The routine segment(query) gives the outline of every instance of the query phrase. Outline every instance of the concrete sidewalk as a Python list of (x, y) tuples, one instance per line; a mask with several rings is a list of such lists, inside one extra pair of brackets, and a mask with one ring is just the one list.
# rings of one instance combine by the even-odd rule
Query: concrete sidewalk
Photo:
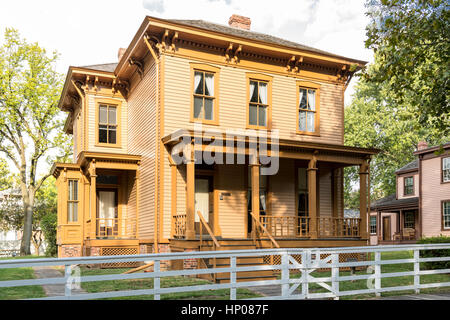
[[(63, 272), (60, 271), (54, 268), (48, 267), (33, 267), (34, 272), (37, 278), (55, 278), (64, 277)], [(45, 292), (48, 297), (57, 296), (65, 296), (65, 284), (47, 284), (42, 286)], [(72, 289), (72, 294), (87, 293), (82, 289)]]

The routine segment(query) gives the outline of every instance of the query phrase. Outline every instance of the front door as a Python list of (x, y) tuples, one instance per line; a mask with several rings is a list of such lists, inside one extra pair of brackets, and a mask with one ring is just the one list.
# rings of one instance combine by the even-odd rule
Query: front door
[[(210, 209), (210, 179), (206, 178), (196, 178), (195, 183), (195, 229), (198, 234), (200, 230), (200, 219), (197, 212), (200, 212), (203, 217), (208, 224), (210, 220), (209, 218), (211, 210)], [(207, 234), (206, 228), (202, 225), (203, 234)]]
[(114, 237), (118, 236), (118, 221), (117, 198), (117, 190), (98, 190), (97, 195), (98, 200), (97, 207), (97, 236), (101, 238), (105, 238)]
[(391, 226), (390, 217), (383, 217), (383, 240), (389, 241), (390, 239), (391, 241)]

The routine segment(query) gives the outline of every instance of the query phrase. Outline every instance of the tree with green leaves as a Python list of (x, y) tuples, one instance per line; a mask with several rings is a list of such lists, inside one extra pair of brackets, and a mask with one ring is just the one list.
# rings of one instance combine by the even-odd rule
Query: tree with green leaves
[(371, 22), (366, 28), (367, 34), (366, 47), (375, 51), (375, 63), (369, 72), (363, 73), (366, 80), (383, 86), (389, 93), (390, 98), (395, 105), (408, 106), (411, 116), (417, 118), (423, 127), (433, 126), (446, 135), (450, 133), (450, 105), (449, 101), (450, 87), (450, 42), (449, 38), (450, 30), (450, 5), (448, 0), (366, 0), (367, 14)]
[(69, 143), (67, 138), (61, 130), (64, 124), (63, 119), (57, 106), (62, 86), (62, 76), (55, 71), (55, 64), (58, 54), (54, 52), (50, 55), (36, 43), (29, 43), (20, 37), (19, 32), (13, 29), (6, 29), (3, 44), (0, 48), (0, 150), (14, 165), (18, 172), (23, 206), (23, 235), (21, 245), (21, 255), (30, 255), (30, 243), (33, 227), (33, 215), (36, 193), (50, 175), (49, 172), (38, 177), (37, 170), (46, 160), (48, 165), (59, 158), (66, 158)]
[[(439, 129), (431, 125), (424, 126), (407, 104), (399, 104), (390, 89), (389, 84), (372, 82), (363, 77), (357, 83), (351, 104), (345, 108), (345, 145), (377, 148), (382, 151), (371, 160), (371, 195), (373, 200), (395, 193), (396, 187), (395, 171), (415, 159), (413, 154), (419, 141), (427, 141), (429, 145), (437, 145), (450, 141), (450, 135), (446, 135)], [(359, 178), (356, 168), (345, 168), (345, 199), (347, 204), (355, 204), (353, 192)], [(378, 68), (378, 62), (376, 62), (366, 70), (369, 74)]]
[(10, 173), (8, 165), (5, 159), (0, 158), (0, 191), (3, 190), (10, 188), (11, 188), (12, 184), (12, 176)]

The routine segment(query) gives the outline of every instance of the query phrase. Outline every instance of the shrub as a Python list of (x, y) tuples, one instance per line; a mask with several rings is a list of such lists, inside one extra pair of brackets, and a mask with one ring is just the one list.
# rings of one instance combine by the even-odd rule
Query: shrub
[[(423, 250), (419, 253), (421, 258), (442, 257), (450, 257), (450, 249), (437, 249), (435, 250)], [(450, 236), (445, 236), (439, 235), (441, 236), (425, 238), (420, 239), (417, 243), (420, 244), (429, 244), (446, 243), (450, 243)], [(434, 262), (428, 262), (424, 263), (427, 269), (450, 269), (450, 261), (436, 261)]]
[(41, 227), (44, 234), (45, 241), (47, 242), (47, 247), (45, 252), (46, 256), (56, 256), (57, 254), (57, 213), (51, 212), (42, 217), (41, 222)]

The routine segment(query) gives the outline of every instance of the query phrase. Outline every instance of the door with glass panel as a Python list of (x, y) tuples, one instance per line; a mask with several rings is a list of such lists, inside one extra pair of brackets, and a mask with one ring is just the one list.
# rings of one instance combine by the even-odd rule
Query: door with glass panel
[(117, 193), (117, 189), (102, 189), (97, 191), (97, 237), (102, 238), (110, 238), (118, 236), (118, 214)]
[(212, 213), (212, 199), (211, 194), (212, 196), (211, 188), (212, 184), (211, 182), (211, 178), (206, 177), (202, 178), (196, 178), (195, 181), (195, 229), (197, 234), (199, 234), (201, 229), (203, 234), (209, 234), (203, 224), (200, 228), (201, 221), (197, 213), (198, 211), (202, 215), (208, 225), (210, 221), (210, 216)]

